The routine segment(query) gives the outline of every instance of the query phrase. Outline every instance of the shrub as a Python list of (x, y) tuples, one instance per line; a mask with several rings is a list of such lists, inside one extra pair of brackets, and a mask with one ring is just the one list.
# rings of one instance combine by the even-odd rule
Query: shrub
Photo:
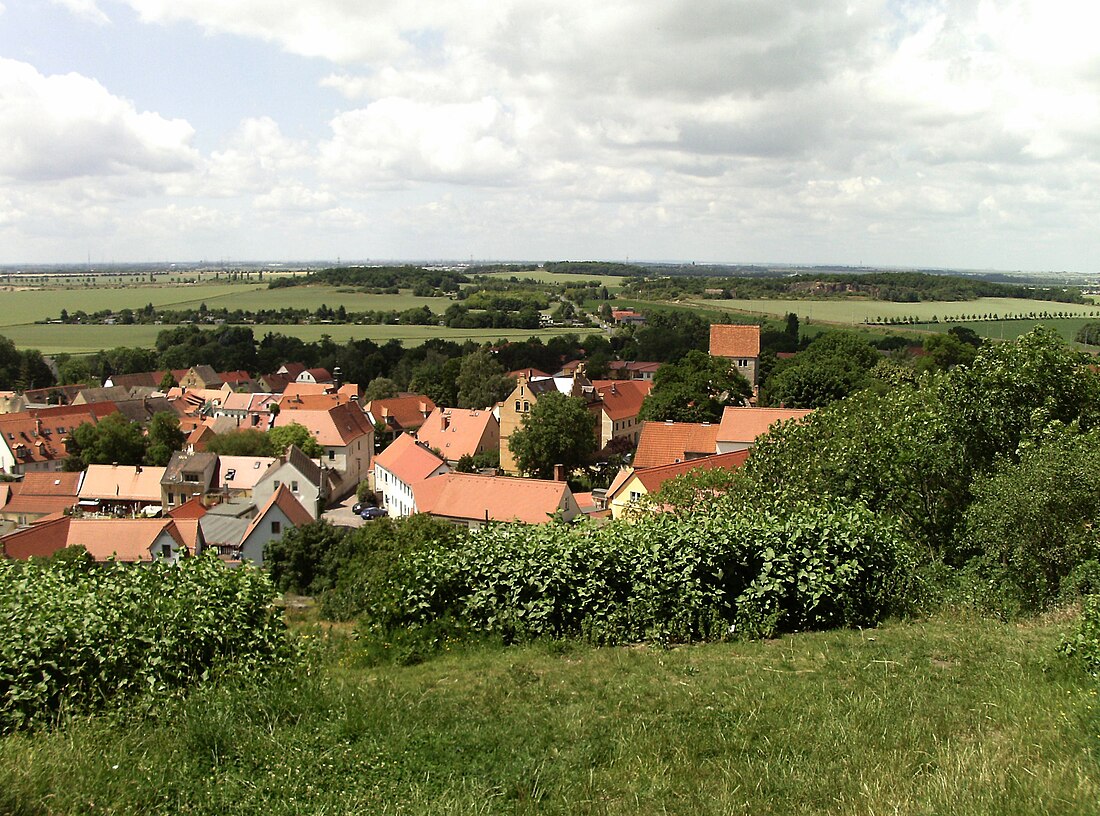
[(615, 524), (602, 527), (491, 525), (471, 534), (457, 546), (436, 546), (407, 554), (396, 563), (367, 602), (365, 621), (384, 634), (405, 627), (422, 627), (446, 618), (469, 630), (495, 632), (508, 642), (546, 637), (578, 636), (599, 643), (691, 641), (739, 636), (770, 636), (780, 631), (874, 624), (888, 612), (907, 562), (897, 529), (860, 506), (815, 507), (805, 503), (768, 510), (748, 510), (718, 501), (706, 512), (688, 516), (659, 515), (633, 525)]
[(0, 732), (55, 717), (59, 712), (93, 710), (120, 699), (178, 693), (211, 676), (231, 670), (249, 673), (288, 655), (283, 624), (273, 610), (274, 590), (264, 574), (249, 568), (227, 569), (213, 555), (187, 559), (174, 566), (160, 563), (137, 567), (115, 563), (97, 564), (67, 554), (64, 558), (23, 562), (0, 560), (0, 699)]
[(1088, 672), (1100, 679), (1100, 594), (1089, 596), (1085, 601), (1078, 630), (1074, 635), (1064, 638), (1058, 649), (1064, 655), (1078, 660)]

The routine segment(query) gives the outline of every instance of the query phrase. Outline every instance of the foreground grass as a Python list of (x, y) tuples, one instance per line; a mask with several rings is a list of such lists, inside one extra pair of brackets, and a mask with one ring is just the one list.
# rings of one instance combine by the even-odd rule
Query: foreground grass
[(197, 687), (186, 703), (168, 703), (157, 716), (72, 721), (56, 732), (12, 736), (0, 741), (0, 814), (173, 813), (215, 814), (470, 813), (1095, 814), (1100, 797), (1100, 722), (1093, 683), (1052, 655), (1063, 624), (1005, 625), (976, 619), (888, 625), (874, 631), (805, 634), (770, 642), (657, 649), (596, 649), (558, 644), (463, 650), (411, 667), (364, 665), (359, 647), (340, 634), (324, 639), (309, 669), (256, 688)]

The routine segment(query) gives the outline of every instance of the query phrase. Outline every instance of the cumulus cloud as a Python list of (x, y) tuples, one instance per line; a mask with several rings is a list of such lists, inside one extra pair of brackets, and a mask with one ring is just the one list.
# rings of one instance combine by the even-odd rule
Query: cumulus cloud
[(131, 102), (112, 95), (96, 81), (77, 74), (45, 76), (26, 63), (0, 57), (0, 175), (26, 182), (86, 176), (110, 176), (129, 172), (166, 173), (193, 167), (198, 155), (189, 145), (194, 131), (187, 122), (137, 110)]
[(75, 15), (99, 25), (104, 25), (110, 22), (109, 18), (98, 6), (95, 0), (51, 0), (55, 5), (59, 5), (66, 8)]

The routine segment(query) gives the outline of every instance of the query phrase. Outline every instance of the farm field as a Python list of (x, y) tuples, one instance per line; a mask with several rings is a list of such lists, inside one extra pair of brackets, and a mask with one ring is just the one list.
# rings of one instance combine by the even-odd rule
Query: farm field
[(441, 314), (451, 303), (451, 299), (435, 297), (418, 297), (406, 292), (398, 294), (370, 294), (341, 287), (322, 285), (310, 285), (273, 289), (254, 287), (248, 291), (237, 293), (227, 293), (212, 299), (193, 298), (179, 305), (183, 308), (197, 308), (203, 301), (211, 308), (221, 308), (249, 310), (295, 308), (314, 310), (324, 305), (334, 309), (342, 305), (350, 312), (397, 310), (401, 311), (426, 305), (434, 312)]
[[(304, 325), (259, 325), (251, 327), (258, 341), (267, 333), (279, 333), (313, 342), (328, 334), (336, 343), (344, 343), (351, 339), (369, 338), (379, 343), (395, 339), (407, 346), (418, 345), (431, 338), (440, 338), (462, 342), (469, 339), (479, 342), (502, 340), (524, 340), (533, 336), (547, 338), (568, 333), (565, 329), (454, 329), (437, 326), (326, 324)], [(30, 325), (0, 326), (0, 334), (11, 339), (18, 348), (35, 348), (46, 354), (68, 353), (84, 354), (115, 347), (153, 346), (159, 331), (173, 327), (169, 325), (62, 325), (34, 324)]]
[(219, 298), (232, 298), (257, 289), (266, 290), (266, 284), (207, 283), (203, 284), (164, 284), (159, 283), (116, 287), (95, 286), (91, 287), (78, 286), (69, 288), (37, 287), (14, 291), (0, 290), (0, 327), (20, 325), (58, 317), (62, 308), (71, 311), (82, 310), (89, 313), (107, 309), (140, 308), (151, 302), (156, 307), (174, 307), (185, 304), (215, 301)]
[(486, 273), (485, 277), (492, 278), (508, 279), (514, 276), (521, 280), (526, 278), (546, 283), (562, 284), (577, 281), (584, 282), (597, 281), (613, 293), (621, 289), (624, 278), (610, 275), (557, 274), (544, 270), (529, 270), (531, 271), (500, 272)]
[(1005, 298), (981, 298), (973, 301), (902, 303), (879, 301), (846, 299), (826, 300), (777, 300), (765, 299), (695, 300), (689, 301), (693, 306), (706, 309), (724, 309), (764, 315), (780, 316), (793, 312), (804, 318), (838, 323), (857, 324), (869, 320), (894, 317), (900, 318), (913, 317), (930, 320), (934, 315), (941, 321), (955, 319), (964, 315), (1026, 315), (1032, 312), (1064, 313), (1076, 317), (1100, 316), (1100, 307), (1095, 304), (1083, 305)]
[(0, 812), (24, 814), (92, 813), (296, 816), (301, 813), (470, 814), (850, 814), (1002, 816), (1006, 814), (1094, 815), (1100, 796), (1100, 709), (1094, 680), (1054, 655), (1055, 644), (1073, 621), (1000, 622), (960, 617), (885, 625), (873, 630), (798, 634), (771, 641), (658, 648), (595, 648), (563, 641), (513, 648), (457, 646), (418, 665), (374, 664), (342, 630), (299, 629), (311, 655), (309, 669), (259, 684), (196, 683), (190, 699), (160, 698), (143, 713), (70, 719), (62, 730), (0, 737)]
[[(1077, 332), (1086, 323), (1100, 321), (1100, 317), (1095, 318), (1070, 318), (1047, 320), (1028, 320), (966, 321), (943, 323), (925, 323), (902, 327), (923, 332), (945, 332), (954, 326), (963, 326), (971, 329), (979, 336), (997, 340), (1011, 340), (1023, 335), (1038, 325), (1052, 326), (1069, 343), (1074, 344)], [(1085, 345), (1080, 348), (1090, 348)]]

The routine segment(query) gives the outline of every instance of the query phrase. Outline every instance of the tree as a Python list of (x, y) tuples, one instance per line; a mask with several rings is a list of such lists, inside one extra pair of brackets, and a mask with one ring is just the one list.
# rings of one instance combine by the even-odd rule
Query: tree
[(457, 390), (457, 380), (461, 367), (461, 361), (458, 357), (448, 358), (433, 352), (421, 363), (414, 368), (409, 387), (415, 393), (427, 395), (437, 406), (458, 406)]
[(397, 383), (389, 378), (380, 376), (371, 380), (368, 384), (364, 392), (362, 399), (367, 402), (377, 399), (387, 399), (396, 397), (400, 390)]
[(490, 407), (507, 397), (514, 387), (514, 381), (506, 376), (504, 368), (485, 350), (480, 350), (466, 356), (462, 361), (456, 382), (458, 402), (457, 407), (478, 409)]
[(83, 470), (88, 464), (106, 464), (139, 465), (143, 463), (147, 444), (140, 425), (129, 420), (122, 413), (114, 413), (106, 416), (96, 424), (83, 423), (71, 432), (70, 455), (65, 464), (67, 470)]
[(508, 445), (521, 472), (545, 479), (552, 477), (555, 465), (563, 465), (567, 474), (589, 461), (597, 447), (596, 431), (597, 419), (582, 399), (551, 391), (541, 396), (523, 418), (521, 427), (512, 433)]
[(166, 466), (171, 459), (172, 453), (181, 449), (186, 439), (185, 434), (181, 431), (178, 417), (173, 413), (165, 411), (155, 413), (149, 422), (147, 436), (147, 448), (145, 458), (146, 464), (153, 466)]
[(177, 387), (178, 383), (173, 375), (171, 370), (166, 370), (158, 386), (160, 391), (166, 392), (172, 388)]
[(767, 404), (798, 408), (817, 408), (874, 384), (869, 372), (879, 361), (880, 355), (870, 344), (851, 332), (834, 331), (821, 334), (794, 358), (777, 367), (762, 388)]
[(253, 429), (244, 429), (223, 434), (219, 434), (209, 441), (206, 446), (207, 451), (221, 455), (244, 456), (272, 456), (271, 444), (266, 433)]
[(274, 452), (270, 455), (282, 455), (290, 445), (294, 444), (310, 457), (314, 458), (322, 456), (324, 452), (322, 447), (317, 442), (306, 427), (297, 422), (274, 428), (267, 432), (270, 449)]
[(643, 403), (639, 417), (650, 421), (719, 422), (726, 406), (742, 404), (752, 396), (751, 387), (742, 375), (725, 358), (718, 358), (697, 350), (691, 350), (677, 363), (671, 363), (660, 367), (655, 375), (653, 388)]

